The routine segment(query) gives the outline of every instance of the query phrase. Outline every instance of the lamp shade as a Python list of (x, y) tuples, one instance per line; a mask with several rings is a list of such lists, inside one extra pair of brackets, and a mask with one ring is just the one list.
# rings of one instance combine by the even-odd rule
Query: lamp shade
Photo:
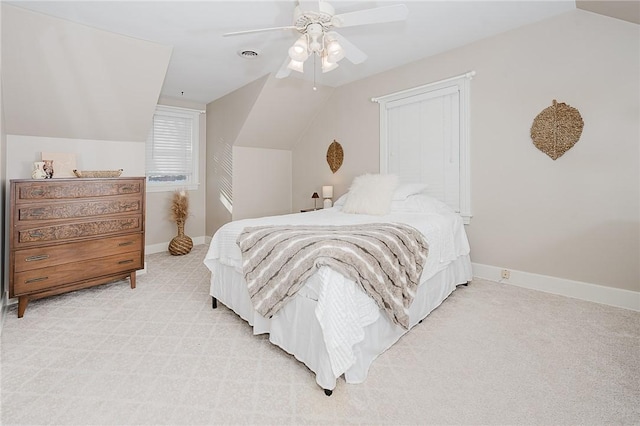
[(318, 193), (316, 192), (313, 193), (311, 198), (314, 199), (318, 199), (319, 197)]
[(337, 40), (331, 40), (327, 45), (326, 49), (328, 61), (332, 63), (336, 63), (344, 58), (345, 54), (344, 50)]
[(321, 68), (323, 73), (329, 72), (330, 71), (338, 67), (338, 63), (333, 63), (329, 61), (326, 55), (322, 57)]
[(304, 62), (298, 61), (296, 61), (292, 59), (292, 60), (289, 61), (288, 68), (295, 71), (303, 73), (303, 68)]
[(332, 198), (333, 196), (333, 186), (323, 186), (322, 189), (323, 198)]
[(293, 61), (302, 62), (306, 61), (309, 55), (308, 51), (307, 42), (305, 36), (301, 36), (291, 47), (288, 52), (290, 57)]

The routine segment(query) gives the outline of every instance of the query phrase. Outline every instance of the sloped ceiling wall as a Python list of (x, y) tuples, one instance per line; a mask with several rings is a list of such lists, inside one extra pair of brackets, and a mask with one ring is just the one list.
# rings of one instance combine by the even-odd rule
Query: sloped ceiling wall
[(7, 134), (83, 139), (126, 141), (145, 141), (171, 56), (171, 47), (110, 33), (2, 3), (2, 33), (3, 95)]
[(584, 0), (576, 0), (576, 8), (592, 12), (638, 24), (640, 24), (640, 3), (636, 0), (632, 1), (626, 0), (608, 0), (604, 1)]
[(234, 143), (235, 146), (287, 150), (291, 150), (297, 142), (319, 110), (325, 103), (333, 91), (331, 87), (317, 85), (317, 90), (313, 90), (310, 83), (293, 77), (282, 79), (276, 79), (271, 73), (266, 81)]

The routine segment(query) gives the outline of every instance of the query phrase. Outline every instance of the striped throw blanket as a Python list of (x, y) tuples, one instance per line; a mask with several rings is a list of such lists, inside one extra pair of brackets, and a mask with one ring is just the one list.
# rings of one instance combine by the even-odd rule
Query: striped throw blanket
[(306, 279), (315, 272), (315, 268), (326, 265), (356, 282), (386, 313), (393, 322), (409, 329), (409, 307), (413, 301), (428, 251), (428, 245), (423, 235), (414, 228), (404, 224), (376, 223), (348, 226), (266, 226), (245, 228), (236, 241), (243, 255), (243, 272), (254, 308), (265, 317), (273, 316), (304, 284)]

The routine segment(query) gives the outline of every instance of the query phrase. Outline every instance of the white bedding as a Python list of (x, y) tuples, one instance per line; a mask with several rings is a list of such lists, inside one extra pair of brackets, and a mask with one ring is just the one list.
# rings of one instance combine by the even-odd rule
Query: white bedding
[[(294, 355), (316, 373), (316, 380), (324, 389), (334, 389), (336, 378), (344, 374), (347, 381), (360, 382), (364, 380), (370, 363), (407, 331), (391, 322), (357, 284), (327, 267), (323, 267), (312, 275), (293, 301), (270, 319), (263, 318), (252, 309), (242, 274), (242, 257), (235, 240), (245, 227), (269, 225), (345, 225), (382, 222), (397, 222), (409, 224), (424, 234), (429, 244), (429, 253), (420, 282), (419, 291), (410, 313), (410, 327), (421, 320), (455, 289), (455, 285), (471, 280), (469, 248), (461, 217), (444, 207), (418, 213), (396, 212), (381, 216), (342, 213), (341, 206), (331, 208), (310, 212), (230, 222), (219, 229), (213, 237), (204, 263), (212, 272), (211, 295), (229, 307), (254, 326), (254, 334), (269, 332), (271, 341)], [(297, 327), (289, 328), (286, 317), (294, 315), (296, 322), (306, 320), (317, 322), (315, 340), (311, 346), (325, 349), (300, 354), (299, 336), (294, 336)], [(367, 335), (378, 336), (377, 327), (387, 331), (384, 338), (372, 337), (376, 342), (366, 342)], [(312, 310), (313, 314), (299, 312), (300, 309)], [(424, 289), (427, 284), (442, 288)], [(363, 353), (368, 344), (372, 346), (369, 352)]]

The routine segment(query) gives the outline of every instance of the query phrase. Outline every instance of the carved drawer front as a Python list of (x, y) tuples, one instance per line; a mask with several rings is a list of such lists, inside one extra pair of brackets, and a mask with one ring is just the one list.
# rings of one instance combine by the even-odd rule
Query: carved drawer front
[(103, 257), (125, 252), (142, 251), (143, 247), (143, 239), (141, 234), (130, 235), (64, 244), (50, 247), (39, 247), (16, 251), (14, 259), (14, 272), (20, 272), (75, 262)]
[(72, 263), (16, 273), (14, 284), (14, 292), (17, 296), (40, 291), (62, 285), (103, 276), (113, 275), (122, 272), (132, 271), (143, 267), (142, 253), (139, 251), (127, 253)]
[(16, 215), (18, 222), (45, 220), (73, 219), (127, 213), (140, 213), (142, 208), (142, 200), (138, 197), (132, 198), (118, 197), (113, 199), (79, 202), (65, 202), (30, 204), (23, 204), (18, 206)]
[(88, 179), (76, 179), (70, 180), (62, 179), (59, 181), (45, 180), (41, 183), (29, 182), (16, 183), (16, 202), (32, 200), (53, 200), (83, 198), (98, 197), (134, 194), (141, 194), (143, 190), (143, 186), (144, 182), (140, 180), (116, 179), (111, 180), (107, 179), (94, 180)]
[(61, 242), (80, 238), (129, 232), (135, 232), (142, 231), (143, 223), (140, 215), (100, 219), (70, 223), (51, 224), (40, 226), (35, 223), (31, 226), (22, 226), (17, 229), (17, 234), (15, 238), (16, 247), (26, 246), (33, 243)]

